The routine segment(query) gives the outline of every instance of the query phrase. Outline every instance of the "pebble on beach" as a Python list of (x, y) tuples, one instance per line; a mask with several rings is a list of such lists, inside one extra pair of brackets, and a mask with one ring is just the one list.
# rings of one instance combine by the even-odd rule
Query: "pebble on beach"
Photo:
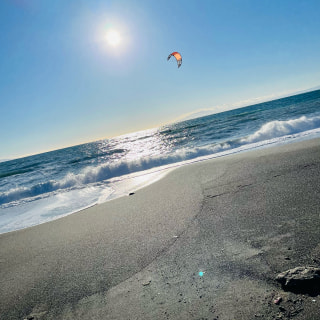
[(320, 290), (320, 268), (312, 267), (295, 267), (297, 268), (290, 269), (281, 273), (276, 276), (276, 280), (281, 283), (284, 289), (292, 291), (300, 291), (307, 292), (311, 290)]

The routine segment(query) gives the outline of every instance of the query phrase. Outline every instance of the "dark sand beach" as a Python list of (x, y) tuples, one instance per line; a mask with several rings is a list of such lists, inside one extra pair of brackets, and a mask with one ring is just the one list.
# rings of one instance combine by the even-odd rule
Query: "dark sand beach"
[(293, 292), (285, 290), (275, 279), (278, 273), (300, 266), (320, 267), (320, 139), (300, 142), (258, 150), (192, 164), (176, 169), (161, 180), (143, 189), (136, 191), (134, 195), (116, 199), (55, 221), (18, 231), (0, 235), (0, 319), (208, 319), (212, 320), (289, 319), (320, 319), (320, 291)]

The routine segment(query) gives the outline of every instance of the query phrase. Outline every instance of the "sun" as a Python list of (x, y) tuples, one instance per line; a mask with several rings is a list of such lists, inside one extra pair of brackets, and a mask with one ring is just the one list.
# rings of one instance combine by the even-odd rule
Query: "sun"
[(120, 34), (117, 30), (113, 29), (109, 29), (106, 34), (106, 38), (107, 42), (110, 46), (115, 47), (119, 46), (121, 43), (121, 41), (122, 39)]

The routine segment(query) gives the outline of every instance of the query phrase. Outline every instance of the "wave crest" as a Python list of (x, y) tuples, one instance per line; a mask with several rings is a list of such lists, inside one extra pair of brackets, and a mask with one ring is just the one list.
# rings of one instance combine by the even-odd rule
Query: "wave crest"
[(29, 187), (22, 187), (10, 190), (4, 193), (0, 194), (0, 205), (6, 204), (28, 198), (33, 199), (40, 196), (41, 197), (52, 192), (69, 189), (80, 188), (93, 183), (100, 183), (110, 179), (162, 166), (178, 163), (183, 161), (195, 159), (200, 157), (213, 155), (222, 152), (230, 150), (255, 143), (262, 142), (260, 145), (267, 144), (270, 140), (307, 131), (318, 128), (320, 128), (320, 116), (310, 117), (302, 116), (302, 117), (285, 121), (272, 121), (265, 124), (258, 130), (249, 136), (200, 147), (178, 149), (174, 152), (150, 157), (144, 157), (133, 160), (128, 160), (124, 158), (116, 162), (102, 164), (98, 166), (88, 166), (77, 174), (70, 172), (62, 179), (58, 181), (52, 180)]
[(318, 128), (320, 127), (320, 115), (312, 118), (308, 118), (305, 116), (296, 119), (292, 119), (285, 121), (272, 121), (265, 124), (257, 131), (251, 135), (241, 140), (242, 143), (252, 143), (283, 136), (302, 132)]

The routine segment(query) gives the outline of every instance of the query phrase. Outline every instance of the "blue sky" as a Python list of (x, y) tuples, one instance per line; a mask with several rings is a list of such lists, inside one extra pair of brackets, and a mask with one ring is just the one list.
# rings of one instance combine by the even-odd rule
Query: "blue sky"
[[(1, 0), (0, 5), (0, 133), (1, 139), (0, 158), (11, 158), (51, 150), (157, 126), (182, 118), (186, 115), (204, 109), (208, 112), (219, 112), (238, 105), (243, 105), (314, 87), (320, 86), (320, 1), (252, 0), (212, 0), (178, 1), (156, 0), (103, 0)], [(179, 51), (183, 58), (182, 67), (178, 69), (174, 61), (166, 61), (167, 55), (173, 51)], [(121, 38), (118, 47), (108, 44), (106, 33), (114, 29)]]

